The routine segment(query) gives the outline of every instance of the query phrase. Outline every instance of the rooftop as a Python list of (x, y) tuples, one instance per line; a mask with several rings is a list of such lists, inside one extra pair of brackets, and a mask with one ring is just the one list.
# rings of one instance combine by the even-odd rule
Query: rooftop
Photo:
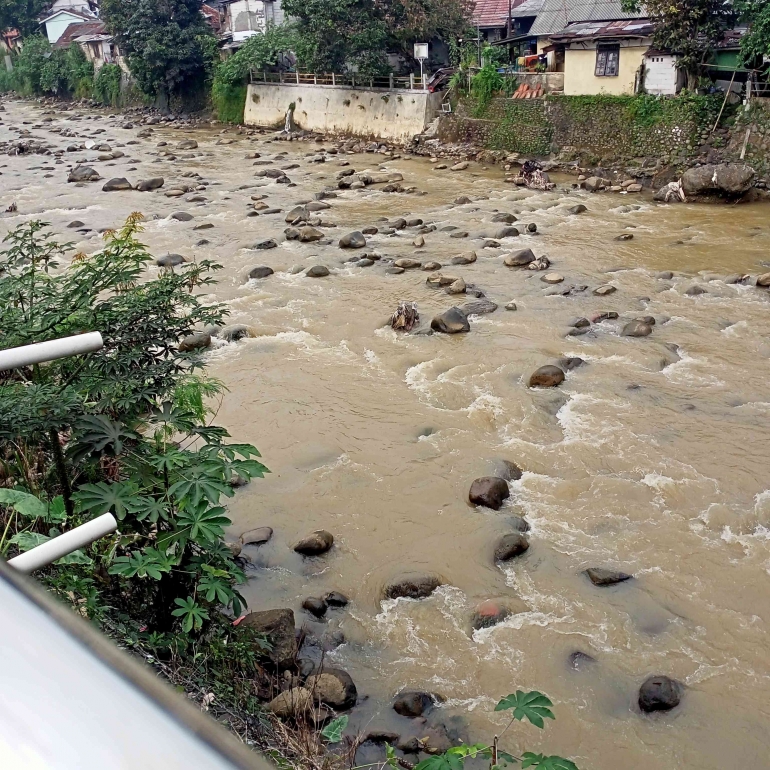
[(99, 20), (93, 20), (85, 22), (76, 22), (69, 24), (63, 33), (59, 38), (54, 45), (55, 48), (66, 48), (73, 42), (88, 42), (84, 38), (93, 38), (98, 36), (100, 40), (110, 38), (106, 31), (106, 26), (104, 22)]
[(593, 21), (570, 24), (558, 32), (549, 35), (554, 42), (584, 41), (607, 38), (647, 37), (652, 35), (653, 25), (648, 18), (634, 19), (605, 22), (606, 21)]
[(530, 31), (531, 36), (541, 36), (552, 35), (560, 32), (572, 23), (595, 21), (614, 21), (644, 18), (645, 12), (633, 13), (623, 12), (620, 0), (545, 0), (544, 4), (535, 21)]

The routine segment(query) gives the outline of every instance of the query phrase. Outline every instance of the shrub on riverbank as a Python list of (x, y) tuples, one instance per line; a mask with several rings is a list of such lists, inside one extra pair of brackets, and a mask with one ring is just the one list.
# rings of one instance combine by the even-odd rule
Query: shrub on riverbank
[(100, 69), (96, 77), (93, 82), (93, 98), (106, 106), (118, 106), (120, 101), (121, 93), (122, 69), (116, 64), (104, 64)]

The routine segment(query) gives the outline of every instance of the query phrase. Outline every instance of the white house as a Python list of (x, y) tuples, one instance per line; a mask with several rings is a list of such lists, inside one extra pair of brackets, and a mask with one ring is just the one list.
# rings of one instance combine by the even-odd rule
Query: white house
[[(40, 21), (41, 25), (45, 27), (47, 37), (51, 44), (56, 43), (70, 25), (87, 21), (92, 21), (96, 18), (92, 12), (73, 8), (61, 8), (53, 11)], [(66, 0), (60, 0), (61, 3)]]

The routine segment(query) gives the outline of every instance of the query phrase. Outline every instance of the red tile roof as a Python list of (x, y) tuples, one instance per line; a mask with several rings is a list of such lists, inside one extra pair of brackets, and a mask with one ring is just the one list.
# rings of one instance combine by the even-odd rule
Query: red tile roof
[[(509, 6), (509, 0), (476, 0), (472, 18), (473, 25), (484, 28), (497, 27), (502, 27), (506, 26), (508, 20)], [(511, 5), (514, 7), (524, 1), (522, 0), (512, 0)]]

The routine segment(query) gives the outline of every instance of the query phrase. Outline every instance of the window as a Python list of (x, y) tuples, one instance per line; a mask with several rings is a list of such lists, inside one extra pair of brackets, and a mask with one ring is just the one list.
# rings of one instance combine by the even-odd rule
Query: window
[(611, 77), (618, 76), (619, 70), (619, 53), (620, 49), (619, 45), (613, 45), (611, 46), (598, 46), (597, 49), (595, 73), (595, 77)]

